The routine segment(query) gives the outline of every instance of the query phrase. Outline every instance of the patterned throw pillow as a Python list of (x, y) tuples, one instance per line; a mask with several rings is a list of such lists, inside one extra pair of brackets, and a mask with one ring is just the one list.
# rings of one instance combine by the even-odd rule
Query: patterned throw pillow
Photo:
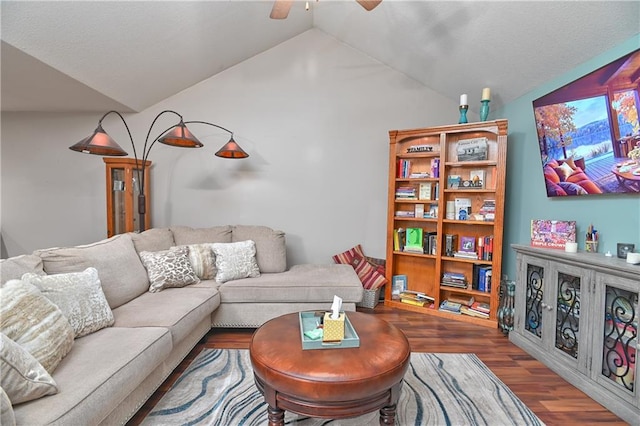
[(189, 248), (186, 246), (178, 246), (167, 250), (155, 252), (140, 252), (140, 257), (143, 264), (147, 271), (150, 283), (149, 292), (158, 292), (166, 288), (177, 287), (183, 287), (189, 285), (198, 283), (200, 281), (193, 268), (189, 259)]
[(34, 285), (18, 280), (10, 280), (4, 286), (0, 287), (0, 331), (25, 349), (51, 374), (66, 354), (70, 351), (74, 341), (74, 333), (71, 326), (58, 307), (45, 297)]
[(24, 274), (21, 279), (34, 285), (51, 301), (58, 306), (73, 328), (75, 337), (81, 337), (110, 326), (114, 324), (114, 317), (102, 289), (97, 270), (91, 266), (82, 272), (67, 273), (42, 276), (30, 273)]
[(359, 244), (354, 247), (342, 253), (332, 256), (335, 263), (340, 264), (351, 264), (355, 256), (358, 255), (364, 257), (364, 253), (360, 244)]
[(207, 280), (215, 278), (216, 274), (215, 256), (213, 250), (213, 245), (211, 242), (206, 244), (194, 244), (188, 246), (189, 252), (189, 259), (194, 270), (197, 276), (201, 279)]
[(213, 249), (216, 259), (216, 265), (217, 271), (215, 281), (222, 283), (232, 280), (244, 278), (252, 278), (260, 276), (260, 271), (256, 259), (256, 251), (255, 242), (251, 240), (231, 243), (213, 243)]
[(356, 254), (351, 264), (356, 272), (362, 284), (365, 289), (375, 289), (382, 286), (387, 283), (385, 276), (380, 273), (377, 267), (372, 265), (362, 256)]
[(58, 391), (57, 385), (51, 376), (44, 368), (32, 355), (19, 345), (0, 332), (0, 369), (2, 372), (0, 379), (0, 384), (6, 393), (13, 405), (24, 402), (40, 398), (40, 397), (57, 393)]

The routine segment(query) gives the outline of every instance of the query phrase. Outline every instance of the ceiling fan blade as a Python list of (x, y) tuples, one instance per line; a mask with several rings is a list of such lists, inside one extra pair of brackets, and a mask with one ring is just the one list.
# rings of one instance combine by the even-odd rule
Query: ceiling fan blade
[(368, 11), (372, 10), (380, 4), (382, 0), (357, 0), (357, 1), (362, 7)]
[(283, 19), (287, 18), (289, 12), (292, 4), (294, 0), (275, 0), (270, 16), (270, 18), (275, 19)]

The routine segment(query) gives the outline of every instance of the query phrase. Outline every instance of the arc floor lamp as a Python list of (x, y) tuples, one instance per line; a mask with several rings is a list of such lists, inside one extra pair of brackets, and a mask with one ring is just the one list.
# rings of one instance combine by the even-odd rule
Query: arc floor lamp
[[(184, 121), (182, 115), (172, 110), (164, 110), (155, 117), (150, 126), (143, 146), (142, 156), (138, 157), (134, 141), (126, 120), (118, 111), (110, 110), (101, 117), (93, 134), (83, 139), (69, 148), (73, 151), (103, 156), (128, 156), (127, 152), (118, 145), (103, 129), (102, 122), (109, 114), (115, 114), (120, 118), (126, 129), (129, 136), (135, 161), (139, 184), (138, 209), (140, 224), (140, 231), (145, 231), (146, 200), (144, 180), (145, 176), (144, 170), (146, 166), (149, 154), (156, 142), (160, 142), (167, 145), (184, 148), (200, 148), (204, 146), (185, 125), (190, 124), (202, 124), (212, 126), (228, 132), (230, 136), (229, 141), (214, 154), (220, 158), (237, 159), (246, 158), (250, 156), (234, 141), (233, 132), (221, 126), (205, 121)], [(150, 137), (153, 127), (161, 116), (168, 113), (178, 115), (179, 122), (160, 133), (158, 137), (150, 141)]]

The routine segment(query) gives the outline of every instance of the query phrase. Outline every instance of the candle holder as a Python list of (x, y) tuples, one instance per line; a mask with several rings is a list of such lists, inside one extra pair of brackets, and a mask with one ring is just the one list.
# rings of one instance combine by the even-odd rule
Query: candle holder
[(481, 100), (480, 117), (481, 121), (486, 121), (488, 117), (490, 108), (489, 105), (490, 100), (486, 99), (482, 99), (484, 100)]
[(459, 108), (460, 113), (459, 124), (468, 123), (467, 117), (468, 105), (460, 105)]

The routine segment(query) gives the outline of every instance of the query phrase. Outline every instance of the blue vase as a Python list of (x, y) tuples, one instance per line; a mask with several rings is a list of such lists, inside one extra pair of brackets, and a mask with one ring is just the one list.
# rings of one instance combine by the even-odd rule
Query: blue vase
[(459, 109), (460, 113), (459, 124), (468, 123), (467, 116), (466, 116), (468, 108), (468, 105), (460, 105)]
[(486, 121), (488, 117), (490, 108), (489, 109), (489, 104), (490, 100), (481, 100), (480, 117), (481, 121)]

